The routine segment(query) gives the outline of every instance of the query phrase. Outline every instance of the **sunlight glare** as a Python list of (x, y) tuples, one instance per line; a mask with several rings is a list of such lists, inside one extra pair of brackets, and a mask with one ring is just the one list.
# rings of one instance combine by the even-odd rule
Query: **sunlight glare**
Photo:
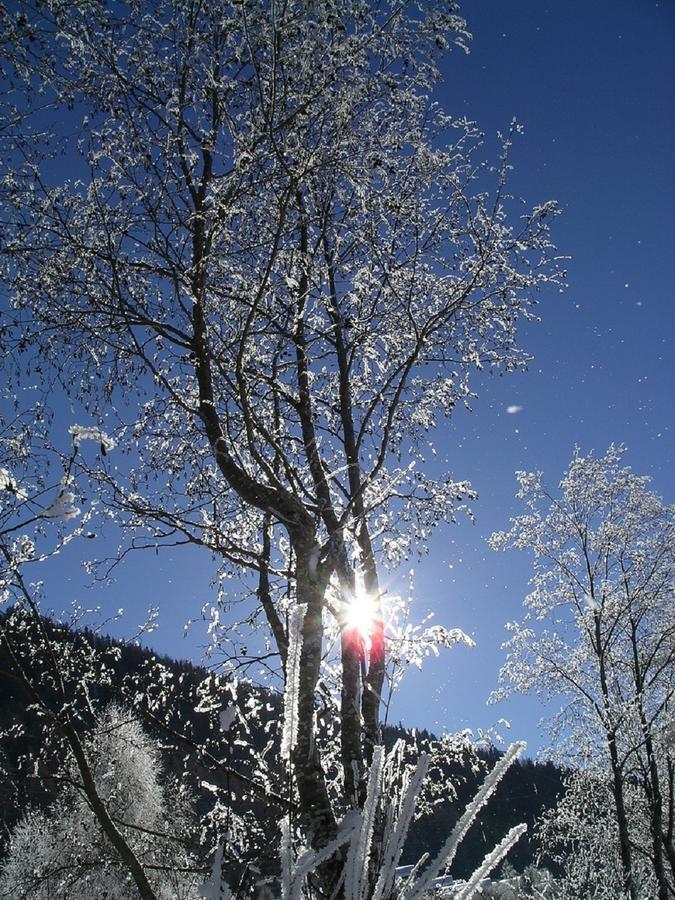
[(376, 617), (376, 605), (373, 597), (364, 591), (365, 590), (357, 590), (346, 607), (345, 612), (345, 619), (348, 626), (357, 630), (365, 640), (371, 636), (374, 621)]

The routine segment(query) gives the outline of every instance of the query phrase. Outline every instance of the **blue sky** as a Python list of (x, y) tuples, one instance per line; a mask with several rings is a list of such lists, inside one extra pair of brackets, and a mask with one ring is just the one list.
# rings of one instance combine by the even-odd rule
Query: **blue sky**
[[(546, 743), (536, 724), (543, 711), (532, 699), (486, 707), (503, 659), (504, 622), (519, 617), (529, 575), (529, 559), (517, 554), (494, 554), (485, 539), (517, 512), (514, 471), (541, 468), (555, 485), (577, 445), (600, 452), (613, 442), (628, 446), (627, 462), (638, 472), (653, 475), (655, 490), (674, 502), (675, 430), (673, 418), (675, 311), (674, 299), (675, 205), (675, 5), (649, 0), (572, 0), (547, 4), (538, 0), (465, 0), (461, 8), (475, 37), (469, 57), (455, 50), (444, 67), (445, 81), (437, 96), (447, 111), (476, 119), (485, 131), (489, 147), (495, 148), (494, 135), (516, 117), (526, 130), (513, 147), (513, 191), (533, 203), (556, 198), (564, 210), (552, 233), (561, 253), (568, 256), (569, 290), (543, 295), (539, 321), (524, 328), (521, 343), (534, 357), (528, 371), (502, 378), (483, 377), (472, 413), (460, 409), (437, 436), (438, 457), (458, 479), (470, 479), (479, 493), (475, 525), (467, 521), (436, 533), (429, 556), (415, 565), (415, 618), (433, 613), (437, 623), (461, 627), (475, 638), (476, 648), (449, 650), (406, 678), (392, 702), (389, 719), (436, 730), (485, 729), (504, 716), (512, 722), (511, 737), (528, 739), (532, 754)], [(158, 650), (178, 657), (199, 656), (200, 630), (184, 641), (182, 624), (212, 597), (209, 560), (201, 553), (185, 551), (151, 560), (141, 554), (119, 568), (114, 586), (105, 593), (85, 589), (75, 566), (78, 550), (74, 545), (55, 563), (49, 579), (63, 599), (129, 609), (127, 624), (111, 630), (126, 632), (148, 606), (161, 606), (160, 627), (151, 640)]]
[[(535, 725), (545, 710), (529, 699), (487, 708), (484, 701), (494, 687), (502, 657), (503, 623), (519, 617), (531, 570), (524, 554), (494, 554), (486, 545), (487, 536), (517, 513), (515, 469), (543, 470), (555, 486), (571, 457), (574, 445), (602, 452), (611, 442), (627, 445), (627, 463), (640, 473), (653, 475), (655, 489), (672, 503), (675, 465), (675, 265), (675, 4), (640, 0), (601, 0), (546, 3), (529, 0), (465, 0), (461, 8), (475, 37), (468, 58), (456, 51), (445, 67), (445, 83), (438, 96), (446, 109), (475, 118), (489, 137), (515, 117), (526, 129), (513, 147), (513, 191), (532, 202), (556, 198), (565, 212), (556, 222), (553, 235), (560, 252), (568, 256), (569, 290), (544, 296), (539, 311), (541, 322), (523, 329), (522, 344), (535, 358), (526, 373), (483, 381), (471, 415), (460, 410), (437, 444), (456, 476), (470, 479), (479, 493), (475, 525), (463, 524), (438, 536), (429, 558), (416, 568), (418, 610), (428, 607), (443, 624), (459, 625), (475, 637), (477, 648), (450, 651), (407, 679), (392, 706), (392, 718), (440, 729), (487, 728), (502, 716), (512, 721), (511, 736), (527, 739), (532, 753), (547, 742)], [(523, 407), (517, 414), (506, 413), (509, 406)]]

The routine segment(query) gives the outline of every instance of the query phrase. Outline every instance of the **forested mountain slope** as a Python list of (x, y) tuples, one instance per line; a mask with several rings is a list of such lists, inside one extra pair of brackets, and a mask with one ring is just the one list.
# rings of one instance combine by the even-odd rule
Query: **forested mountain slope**
[[(190, 662), (157, 656), (153, 651), (131, 644), (122, 644), (86, 629), (77, 631), (48, 624), (55, 641), (90, 648), (104, 656), (111, 671), (103, 683), (88, 687), (93, 709), (120, 697), (116, 685), (133, 682), (141, 693), (150, 694), (157, 689), (156, 676), (159, 667), (177, 688), (169, 720), (197, 746), (213, 739), (213, 723), (194, 701), (209, 672)], [(500, 754), (497, 749), (470, 751), (460, 743), (449, 753), (435, 736), (425, 731), (406, 730), (401, 725), (385, 728), (384, 739), (389, 748), (402, 737), (412, 758), (417, 752), (431, 752), (434, 759), (432, 768), (433, 794), (428, 801), (429, 810), (412, 825), (401, 863), (415, 862), (424, 852), (436, 853), (469, 800), (473, 796), (487, 768), (491, 768)], [(562, 790), (562, 771), (551, 764), (539, 764), (527, 759), (515, 763), (506, 774), (496, 798), (484, 809), (462, 844), (453, 868), (456, 877), (467, 876), (510, 827), (526, 821), (529, 832), (512, 850), (509, 860), (519, 871), (534, 861), (537, 850), (531, 827), (543, 810), (553, 807)], [(8, 659), (5, 647), (0, 648), (0, 724), (3, 736), (0, 752), (0, 819), (5, 837), (22, 812), (32, 805), (47, 806), (58, 793), (59, 781), (43, 770), (37, 778), (32, 764), (40, 731), (37, 712)], [(255, 704), (258, 716), (249, 733), (251, 743), (263, 746), (270, 723), (281, 716), (281, 697), (278, 693), (239, 683), (237, 701), (242, 718), (247, 716), (246, 705)], [(245, 793), (246, 782), (229, 775), (235, 804), (258, 804), (260, 819), (273, 835), (277, 810)], [(146, 722), (162, 744), (165, 773), (178, 773), (186, 764), (187, 756), (151, 720)], [(233, 771), (249, 772), (245, 746), (222, 735), (222, 756)], [(190, 756), (197, 813), (209, 803), (208, 798), (200, 798), (198, 788), (206, 772)], [(129, 692), (122, 698), (129, 703)]]

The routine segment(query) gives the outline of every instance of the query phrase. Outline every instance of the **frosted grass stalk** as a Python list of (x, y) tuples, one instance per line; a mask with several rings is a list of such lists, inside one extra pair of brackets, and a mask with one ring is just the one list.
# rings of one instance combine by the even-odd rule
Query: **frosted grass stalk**
[(506, 772), (526, 747), (525, 742), (517, 742), (511, 745), (484, 780), (473, 800), (468, 805), (463, 814), (438, 854), (419, 879), (411, 886), (406, 885), (401, 895), (401, 900), (421, 900), (427, 890), (431, 889), (433, 881), (445, 867), (449, 866), (453, 860), (458, 847), (477, 815), (490, 798)]
[[(303, 888), (307, 877), (313, 872), (324, 862), (331, 858), (340, 848), (344, 844), (353, 838), (354, 825), (345, 829), (339, 833), (337, 838), (319, 851), (308, 849), (301, 853), (297, 860), (293, 864), (292, 855), (292, 837), (289, 825), (288, 830), (288, 852), (287, 859), (291, 861), (287, 872), (282, 872), (282, 893), (281, 900), (301, 900)], [(282, 821), (287, 823), (289, 817), (285, 817)]]
[(413, 867), (405, 883), (405, 888), (412, 886), (419, 873), (423, 867), (428, 861), (430, 857), (430, 853), (425, 852)]
[(307, 604), (299, 604), (292, 611), (289, 624), (288, 647), (286, 673), (286, 681), (284, 693), (284, 711), (281, 750), (282, 758), (288, 760), (297, 742), (298, 718), (299, 677), (302, 646), (302, 629), (307, 608)]
[(368, 885), (368, 866), (375, 818), (380, 797), (382, 774), (384, 763), (384, 747), (380, 745), (374, 748), (368, 782), (366, 800), (362, 811), (359, 825), (351, 840), (346, 861), (345, 900), (361, 900), (365, 896), (363, 892)]
[(470, 900), (479, 886), (481, 881), (496, 867), (514, 845), (527, 830), (527, 824), (521, 824), (511, 828), (507, 834), (502, 840), (485, 858), (456, 896), (455, 900)]
[(376, 885), (372, 900), (381, 900), (388, 896), (393, 887), (396, 867), (402, 851), (414, 813), (416, 804), (423, 781), (426, 776), (430, 760), (428, 754), (422, 754), (406, 788), (401, 804), (395, 827), (392, 832), (387, 838), (382, 860), (382, 867)]

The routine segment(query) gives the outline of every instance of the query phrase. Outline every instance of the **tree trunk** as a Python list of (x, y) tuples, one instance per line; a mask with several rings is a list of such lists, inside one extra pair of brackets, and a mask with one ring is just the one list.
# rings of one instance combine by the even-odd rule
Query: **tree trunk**
[[(658, 767), (655, 757), (651, 735), (647, 732), (645, 738), (645, 748), (648, 764), (648, 776), (646, 780), (646, 790), (650, 814), (650, 825), (654, 870), (658, 886), (658, 900), (671, 900), (675, 896), (669, 886), (664, 857), (663, 804)], [(644, 714), (641, 708), (641, 724), (645, 724)]]
[(78, 769), (82, 778), (84, 791), (91, 808), (106, 836), (117, 852), (123, 864), (129, 871), (134, 881), (140, 897), (144, 900), (157, 900), (156, 895), (149, 882), (143, 866), (113, 821), (104, 802), (100, 799), (87, 759), (76, 731), (67, 723), (63, 723), (60, 727), (68, 742), (75, 758)]
[[(601, 615), (599, 606), (594, 604), (594, 649), (598, 662), (603, 705), (606, 718), (605, 733), (612, 775), (612, 789), (616, 814), (623, 879), (624, 893), (632, 900), (638, 900), (637, 890), (632, 869), (632, 855), (624, 795), (624, 776), (618, 758), (616, 739), (616, 726), (609, 726), (612, 719), (612, 703), (608, 687), (606, 667), (606, 647), (601, 631)], [(595, 604), (595, 587), (585, 539), (583, 547), (590, 586), (590, 594)]]
[(627, 816), (625, 807), (623, 775), (618, 760), (615, 735), (610, 732), (607, 736), (612, 774), (612, 790), (614, 799), (619, 839), (620, 855), (622, 866), (624, 889), (630, 900), (639, 900), (632, 867), (632, 857)]
[(666, 760), (665, 766), (667, 774), (667, 811), (665, 827), (662, 834), (662, 839), (665, 853), (670, 865), (672, 876), (672, 882), (675, 886), (675, 843), (674, 839), (675, 817), (675, 762), (668, 756)]
[(361, 741), (361, 714), (359, 700), (361, 688), (361, 662), (363, 655), (363, 640), (357, 628), (345, 623), (342, 628), (341, 635), (342, 688), (341, 697), (341, 758), (344, 776), (344, 790), (346, 802), (351, 806), (361, 807), (365, 801), (366, 789)]
[(380, 711), (385, 674), (386, 650), (380, 586), (375, 556), (362, 504), (359, 499), (358, 507), (361, 515), (358, 537), (364, 574), (364, 586), (367, 593), (372, 599), (376, 613), (371, 629), (368, 668), (364, 683), (362, 699), (362, 710), (364, 725), (364, 746), (366, 762), (371, 763), (374, 747), (381, 742)]
[(379, 713), (385, 673), (386, 651), (381, 606), (381, 594), (376, 562), (365, 513), (361, 471), (354, 419), (354, 405), (351, 380), (352, 374), (344, 323), (338, 298), (335, 267), (327, 234), (325, 230), (322, 239), (328, 274), (330, 304), (339, 376), (340, 413), (345, 451), (347, 460), (350, 494), (364, 577), (364, 586), (376, 609), (376, 617), (372, 628), (367, 673), (364, 678), (361, 699), (361, 711), (364, 729), (364, 757), (367, 764), (372, 761), (373, 749), (381, 740)]
[(297, 742), (293, 752), (293, 761), (300, 803), (300, 818), (308, 839), (315, 849), (324, 846), (336, 837), (337, 826), (328, 795), (324, 773), (321, 764), (315, 738), (315, 696), (320, 667), (323, 645), (323, 624), (322, 619), (325, 585), (313, 572), (313, 540), (295, 540), (297, 601), (308, 605), (303, 626), (303, 639), (300, 663), (298, 705), (298, 731)]

